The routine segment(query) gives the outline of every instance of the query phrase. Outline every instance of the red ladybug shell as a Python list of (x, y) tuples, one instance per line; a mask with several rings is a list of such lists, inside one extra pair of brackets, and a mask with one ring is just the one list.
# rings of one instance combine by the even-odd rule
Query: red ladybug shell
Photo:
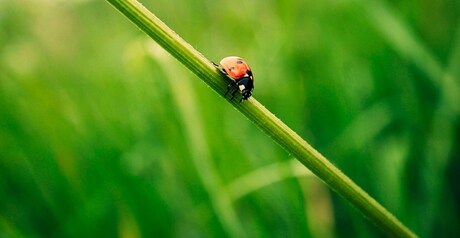
[(243, 78), (246, 77), (250, 77), (252, 81), (253, 79), (252, 72), (249, 66), (246, 62), (245, 60), (240, 57), (234, 56), (224, 57), (220, 62), (220, 64), (228, 75), (236, 81), (238, 81)]

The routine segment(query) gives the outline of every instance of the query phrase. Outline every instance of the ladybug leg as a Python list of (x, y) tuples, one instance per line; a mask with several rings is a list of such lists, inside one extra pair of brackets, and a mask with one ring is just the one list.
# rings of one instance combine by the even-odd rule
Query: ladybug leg
[(224, 74), (227, 75), (229, 74), (224, 70), (226, 69), (224, 69), (219, 65), (211, 61), (211, 62), (213, 65), (214, 66), (220, 71)]
[(226, 94), (225, 92), (224, 97), (226, 96), (232, 87), (233, 86), (231, 82), (229, 85), (228, 83)]
[(229, 99), (232, 100), (234, 98), (239, 89), (237, 86), (232, 92), (231, 95), (233, 96)]

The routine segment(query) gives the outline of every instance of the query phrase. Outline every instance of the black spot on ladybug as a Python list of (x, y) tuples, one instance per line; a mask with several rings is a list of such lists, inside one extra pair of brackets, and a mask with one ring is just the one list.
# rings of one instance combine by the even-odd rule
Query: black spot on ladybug
[(234, 70), (236, 68), (232, 66), (233, 67), (229, 67), (230, 70)]
[(237, 64), (242, 64), (244, 63), (240, 60), (236, 61)]

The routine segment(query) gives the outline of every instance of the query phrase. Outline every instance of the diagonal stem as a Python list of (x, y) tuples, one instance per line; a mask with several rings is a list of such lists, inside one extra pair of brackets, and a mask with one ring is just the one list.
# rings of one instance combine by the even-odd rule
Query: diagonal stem
[[(295, 157), (334, 190), (352, 204), (370, 220), (389, 235), (399, 237), (417, 237), (414, 233), (405, 226), (395, 217), (323, 156), (255, 99), (252, 97), (240, 104), (237, 100), (229, 101), (232, 105), (273, 139), (277, 142), (289, 153)], [(220, 95), (223, 96), (230, 80), (226, 77), (207, 59), (172, 30), (152, 13), (136, 0), (107, 0), (136, 25), (151, 37), (161, 46)]]

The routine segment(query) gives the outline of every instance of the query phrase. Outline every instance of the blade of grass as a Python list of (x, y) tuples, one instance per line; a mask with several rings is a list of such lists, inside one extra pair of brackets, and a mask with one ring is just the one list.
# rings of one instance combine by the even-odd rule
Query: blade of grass
[(440, 91), (452, 110), (458, 112), (460, 108), (458, 101), (460, 101), (460, 86), (453, 73), (445, 69), (439, 61), (428, 49), (423, 43), (400, 18), (384, 1), (368, 1), (356, 0), (363, 8), (367, 14), (370, 22), (374, 24), (376, 29), (381, 32), (382, 36), (386, 38), (387, 42), (403, 57), (405, 57), (412, 61), (415, 65), (427, 75), (435, 87)]
[[(279, 143), (284, 149), (295, 157), (334, 190), (346, 199), (387, 234), (399, 237), (415, 237), (415, 234), (406, 227), (401, 222), (332, 164), (322, 155), (269, 111), (253, 97), (243, 103), (238, 103), (238, 99), (229, 102), (275, 141)], [(134, 0), (106, 0), (110, 3), (141, 29), (155, 40), (161, 46), (189, 69), (221, 96), (225, 93), (229, 78), (223, 76), (213, 64), (184, 40), (141, 4)]]
[(235, 201), (247, 195), (264, 187), (272, 184), (277, 182), (291, 177), (312, 176), (312, 173), (296, 160), (292, 159), (284, 162), (278, 162), (268, 165), (264, 166), (253, 171), (238, 178), (233, 181), (227, 186), (228, 188), (229, 194), (232, 198)]

